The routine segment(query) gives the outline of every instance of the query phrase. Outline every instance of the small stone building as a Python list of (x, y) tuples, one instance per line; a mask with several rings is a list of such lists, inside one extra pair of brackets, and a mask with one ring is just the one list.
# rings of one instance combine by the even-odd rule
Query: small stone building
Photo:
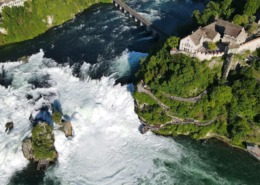
[(224, 42), (233, 45), (237, 45), (241, 44), (245, 42), (247, 37), (247, 34), (244, 28), (240, 26), (234, 24), (224, 20), (218, 19), (216, 22), (216, 30), (221, 34), (222, 38), (222, 42)]

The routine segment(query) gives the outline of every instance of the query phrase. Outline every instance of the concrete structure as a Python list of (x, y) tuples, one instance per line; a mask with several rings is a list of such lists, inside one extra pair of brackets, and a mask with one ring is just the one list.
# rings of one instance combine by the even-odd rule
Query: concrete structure
[(39, 159), (37, 166), (37, 170), (46, 170), (47, 169), (49, 165), (49, 161), (46, 159), (41, 159), (40, 161)]
[(25, 1), (26, 0), (0, 0), (0, 13), (1, 13), (3, 8), (6, 7), (21, 6), (23, 6)]
[(258, 48), (260, 48), (260, 37), (257, 38), (252, 40), (240, 45), (238, 48), (237, 52), (240, 53), (238, 52), (242, 52), (248, 50), (252, 52), (256, 50)]
[(200, 60), (209, 60), (215, 57), (221, 57), (225, 54), (224, 52), (220, 52), (216, 51), (217, 52), (197, 52), (192, 55), (194, 57), (196, 57)]
[(118, 8), (125, 14), (129, 14), (129, 17), (135, 19), (133, 20), (141, 26), (145, 26), (147, 31), (151, 31), (153, 36), (157, 36), (161, 37), (166, 36), (168, 35), (163, 32), (163, 31), (158, 28), (154, 27), (150, 21), (146, 19), (130, 7), (120, 0), (113, 0), (113, 4)]
[(179, 49), (186, 52), (195, 53), (201, 51), (203, 48), (205, 51), (203, 44), (209, 42), (213, 42), (215, 43), (221, 41), (226, 44), (229, 45), (238, 45), (243, 43), (246, 41), (247, 35), (243, 27), (238, 26), (234, 24), (223, 20), (219, 19), (214, 22), (202, 28), (201, 27), (191, 34), (186, 37), (182, 39), (181, 38)]
[(251, 143), (246, 143), (247, 151), (257, 159), (260, 160), (260, 150), (259, 146), (255, 145), (257, 144)]

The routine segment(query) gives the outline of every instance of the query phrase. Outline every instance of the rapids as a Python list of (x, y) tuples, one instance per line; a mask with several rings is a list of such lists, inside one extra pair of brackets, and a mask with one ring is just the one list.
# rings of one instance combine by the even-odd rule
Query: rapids
[[(151, 45), (156, 44), (152, 38), (111, 5), (101, 5), (93, 7), (62, 26), (52, 29), (46, 33), (32, 40), (11, 45), (0, 49), (0, 67), (4, 66), (5, 74), (5, 80), (0, 82), (0, 184), (19, 185), (67, 185), (125, 184), (129, 185), (140, 184), (177, 184), (192, 185), (196, 184), (231, 185), (243, 184), (254, 185), (259, 185), (260, 164), (246, 153), (233, 149), (215, 141), (201, 143), (185, 138), (167, 138), (155, 135), (149, 132), (142, 136), (138, 130), (140, 123), (134, 111), (134, 101), (132, 94), (134, 88), (132, 84), (120, 83), (122, 78), (131, 79), (138, 66), (139, 59), (146, 57)], [(74, 138), (66, 138), (63, 133), (55, 128), (55, 146), (59, 154), (58, 164), (50, 167), (46, 173), (35, 171), (35, 166), (33, 166), (23, 157), (21, 149), (21, 141), (30, 134), (31, 127), (28, 119), (31, 113), (35, 114), (42, 105), (49, 105), (55, 100), (59, 100), (63, 112), (70, 117), (74, 130)], [(199, 9), (204, 6), (200, 1), (180, 0), (127, 0), (128, 4), (169, 34), (178, 32), (179, 26), (188, 23), (191, 19), (191, 14), (194, 9)], [(5, 123), (9, 121), (14, 121), (14, 128), (9, 135), (5, 133)], [(30, 57), (27, 63), (20, 62), (18, 58), (26, 55)]]

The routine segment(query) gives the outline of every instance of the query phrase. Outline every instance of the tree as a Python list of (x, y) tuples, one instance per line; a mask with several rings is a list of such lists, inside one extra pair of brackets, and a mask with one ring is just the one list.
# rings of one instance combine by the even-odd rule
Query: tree
[(248, 24), (249, 22), (249, 17), (246, 15), (235, 15), (233, 19), (233, 21), (235, 24), (242, 25), (243, 26)]
[(206, 7), (203, 12), (198, 11), (200, 10), (195, 10), (193, 13), (193, 17), (194, 17), (196, 22), (200, 25), (205, 25), (219, 18), (227, 19), (231, 16), (234, 11), (233, 7), (232, 9), (231, 6), (232, 0), (223, 0), (219, 2), (209, 1), (206, 6)]
[(230, 103), (233, 95), (232, 94), (232, 89), (230, 87), (226, 86), (218, 86), (215, 88), (214, 89), (210, 95), (211, 100), (215, 100), (220, 106), (222, 106), (228, 103)]
[(235, 121), (232, 125), (233, 125), (231, 130), (232, 138), (236, 143), (241, 142), (242, 142), (246, 135), (250, 132), (250, 128), (248, 124), (245, 119), (241, 118), (242, 117), (237, 117)]
[(247, 0), (247, 4), (246, 2), (244, 9), (244, 14), (250, 16), (254, 15), (260, 6), (260, 0)]
[(217, 47), (216, 43), (212, 42), (208, 42), (207, 45), (207, 46), (210, 51), (214, 51)]
[(165, 44), (165, 45), (168, 49), (177, 48), (179, 44), (179, 39), (181, 38), (173, 36), (169, 38), (168, 38)]

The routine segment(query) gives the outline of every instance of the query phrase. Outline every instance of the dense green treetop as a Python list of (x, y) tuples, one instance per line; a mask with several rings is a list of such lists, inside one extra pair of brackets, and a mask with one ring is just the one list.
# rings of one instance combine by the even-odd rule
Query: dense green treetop
[(208, 2), (204, 10), (203, 11), (195, 10), (193, 13), (194, 18), (197, 24), (202, 25), (206, 25), (212, 22), (216, 19), (220, 18), (234, 22), (236, 24), (248, 27), (255, 21), (255, 15), (259, 10), (260, 12), (260, 0), (213, 0)]
[[(206, 126), (197, 126), (192, 124), (186, 125), (167, 126), (159, 133), (168, 134), (191, 134), (196, 138), (205, 137), (205, 134), (212, 133), (227, 137), (233, 144), (241, 146), (243, 141), (248, 141), (255, 142), (260, 144), (260, 136), (259, 132), (260, 126), (260, 66), (259, 61), (255, 60), (246, 65), (235, 70), (231, 71), (226, 81), (220, 75), (223, 70), (221, 67), (222, 60), (213, 59), (218, 65), (213, 68), (209, 68), (210, 61), (201, 61), (183, 54), (177, 54), (171, 55), (167, 46), (171, 40), (176, 40), (176, 38), (171, 38), (164, 47), (155, 54), (140, 63), (140, 69), (137, 75), (139, 79), (144, 81), (148, 86), (153, 94), (163, 103), (169, 107), (169, 111), (176, 116), (183, 119), (190, 118), (204, 122), (215, 120), (213, 124)], [(137, 108), (137, 113), (151, 124), (161, 123), (167, 123), (168, 119), (160, 119), (164, 116), (166, 118), (168, 117), (153, 100), (147, 103), (148, 95), (141, 95), (137, 93), (135, 97), (137, 101), (145, 105), (145, 108)], [(182, 98), (192, 98), (206, 91), (197, 102), (184, 102), (180, 100), (170, 99), (166, 94)], [(254, 53), (259, 56), (259, 50)]]
[(141, 68), (139, 71), (139, 77), (143, 79), (146, 83), (150, 85), (152, 89), (156, 89), (163, 92), (179, 96), (190, 97), (196, 96), (206, 89), (210, 84), (212, 84), (217, 74), (212, 72), (208, 66), (208, 62), (206, 61), (201, 62), (195, 58), (191, 58), (187, 56), (182, 54), (178, 54), (173, 56), (170, 55), (168, 48), (175, 47), (178, 43), (178, 38), (172, 36), (166, 43), (163, 49), (158, 52), (157, 55), (153, 56), (148, 60), (141, 62)]

